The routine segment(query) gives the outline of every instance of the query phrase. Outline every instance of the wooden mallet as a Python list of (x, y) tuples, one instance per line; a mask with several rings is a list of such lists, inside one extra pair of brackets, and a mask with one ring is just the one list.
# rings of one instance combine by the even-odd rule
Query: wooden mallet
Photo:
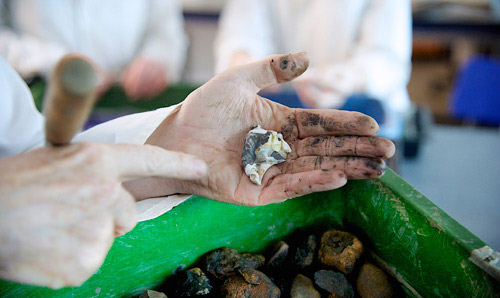
[(68, 54), (61, 59), (53, 70), (44, 101), (45, 131), (47, 143), (54, 146), (60, 146), (69, 144), (74, 136), (84, 125), (92, 109), (96, 96), (97, 73), (88, 58), (79, 54)]

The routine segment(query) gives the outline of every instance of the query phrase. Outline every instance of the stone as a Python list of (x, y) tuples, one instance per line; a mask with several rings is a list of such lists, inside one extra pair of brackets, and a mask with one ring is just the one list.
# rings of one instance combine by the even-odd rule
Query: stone
[(294, 280), (291, 288), (290, 295), (291, 298), (321, 298), (321, 296), (319, 292), (315, 289), (311, 279), (301, 274), (298, 274)]
[(282, 295), (280, 289), (263, 273), (254, 269), (247, 270), (238, 270), (238, 273), (231, 276), (225, 281), (221, 289), (221, 293), (222, 297), (229, 298), (255, 297), (256, 298), (262, 297), (263, 298), (278, 298)]
[(255, 269), (259, 268), (263, 266), (265, 262), (265, 257), (262, 255), (258, 254), (246, 253), (242, 253), (240, 258), (238, 268), (243, 269)]
[(138, 297), (141, 298), (168, 298), (164, 293), (152, 290), (146, 290)]
[(261, 255), (247, 253), (241, 254), (237, 251), (228, 247), (224, 247), (212, 251), (204, 255), (201, 259), (202, 269), (210, 276), (219, 280), (222, 280), (233, 273), (240, 268), (245, 269), (256, 269), (265, 264), (265, 258)]
[(313, 263), (315, 251), (317, 245), (316, 240), (316, 236), (312, 235), (308, 235), (305, 239), (303, 239), (299, 242), (295, 251), (294, 258), (294, 263), (298, 268), (302, 269), (309, 266)]
[(322, 264), (330, 267), (334, 267), (345, 274), (349, 274), (354, 268), (356, 262), (362, 254), (364, 250), (362, 243), (353, 235), (349, 233), (335, 230), (327, 231), (322, 235), (318, 258)]
[(204, 272), (199, 268), (193, 268), (186, 271), (181, 272), (175, 277), (176, 281), (175, 290), (176, 296), (185, 297), (191, 297), (208, 295), (212, 291), (212, 286), (210, 281)]
[(365, 298), (389, 298), (394, 296), (394, 291), (392, 286), (387, 276), (383, 270), (372, 264), (366, 262), (361, 268), (356, 282), (356, 286), (360, 297)]
[(267, 267), (271, 270), (277, 269), (278, 268), (283, 267), (287, 259), (289, 250), (289, 246), (286, 242), (282, 241), (279, 241), (271, 247), (269, 256), (267, 264)]
[(354, 297), (354, 291), (352, 285), (350, 284), (342, 273), (329, 270), (320, 270), (314, 273), (314, 281), (317, 286), (322, 289), (329, 293), (331, 298), (332, 297), (350, 298)]
[(284, 140), (283, 135), (274, 131), (262, 129), (259, 125), (250, 130), (246, 135), (241, 157), (243, 169), (252, 182), (260, 186), (265, 172), (272, 166), (284, 162), (287, 156), (291, 151), (290, 147)]

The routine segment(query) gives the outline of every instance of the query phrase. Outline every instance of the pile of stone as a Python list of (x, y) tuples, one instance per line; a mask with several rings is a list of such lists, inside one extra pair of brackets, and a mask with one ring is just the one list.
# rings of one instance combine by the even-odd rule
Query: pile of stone
[(294, 298), (317, 297), (342, 298), (365, 297), (395, 297), (394, 282), (379, 268), (363, 256), (364, 248), (359, 239), (350, 233), (336, 230), (330, 230), (323, 233), (320, 238), (314, 234), (298, 233), (287, 242), (281, 241), (270, 247), (265, 255), (249, 253), (240, 253), (233, 249), (225, 247), (214, 250), (202, 256), (197, 264), (188, 270), (179, 271), (170, 278), (162, 289), (165, 293), (150, 291), (144, 292), (141, 297), (259, 297), (290, 297)]

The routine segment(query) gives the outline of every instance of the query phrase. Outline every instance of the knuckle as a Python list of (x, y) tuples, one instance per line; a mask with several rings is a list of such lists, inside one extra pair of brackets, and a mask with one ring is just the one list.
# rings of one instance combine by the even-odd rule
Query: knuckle
[(117, 180), (110, 178), (95, 177), (90, 184), (92, 184), (90, 188), (92, 192), (90, 197), (95, 198), (92, 200), (95, 204), (107, 206), (117, 198), (118, 198), (121, 192), (122, 192), (122, 188), (121, 184)]
[(161, 164), (165, 162), (165, 157), (163, 153), (164, 152), (159, 151), (156, 147), (148, 145), (145, 145), (145, 150), (146, 150), (148, 154), (148, 158), (141, 160), (141, 166), (144, 172), (151, 175), (155, 173), (160, 165)]
[(105, 147), (100, 144), (92, 143), (77, 143), (73, 156), (77, 160), (89, 165), (100, 164), (105, 160)]

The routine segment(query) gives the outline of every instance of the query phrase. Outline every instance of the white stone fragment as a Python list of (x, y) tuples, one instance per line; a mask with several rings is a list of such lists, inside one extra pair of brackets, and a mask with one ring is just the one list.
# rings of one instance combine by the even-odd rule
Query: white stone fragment
[(248, 132), (245, 138), (245, 142), (242, 154), (242, 164), (246, 174), (252, 182), (261, 186), (262, 178), (267, 170), (272, 166), (280, 163), (286, 161), (287, 154), (291, 152), (291, 148), (284, 140), (282, 134), (271, 130), (262, 129), (259, 125)]

